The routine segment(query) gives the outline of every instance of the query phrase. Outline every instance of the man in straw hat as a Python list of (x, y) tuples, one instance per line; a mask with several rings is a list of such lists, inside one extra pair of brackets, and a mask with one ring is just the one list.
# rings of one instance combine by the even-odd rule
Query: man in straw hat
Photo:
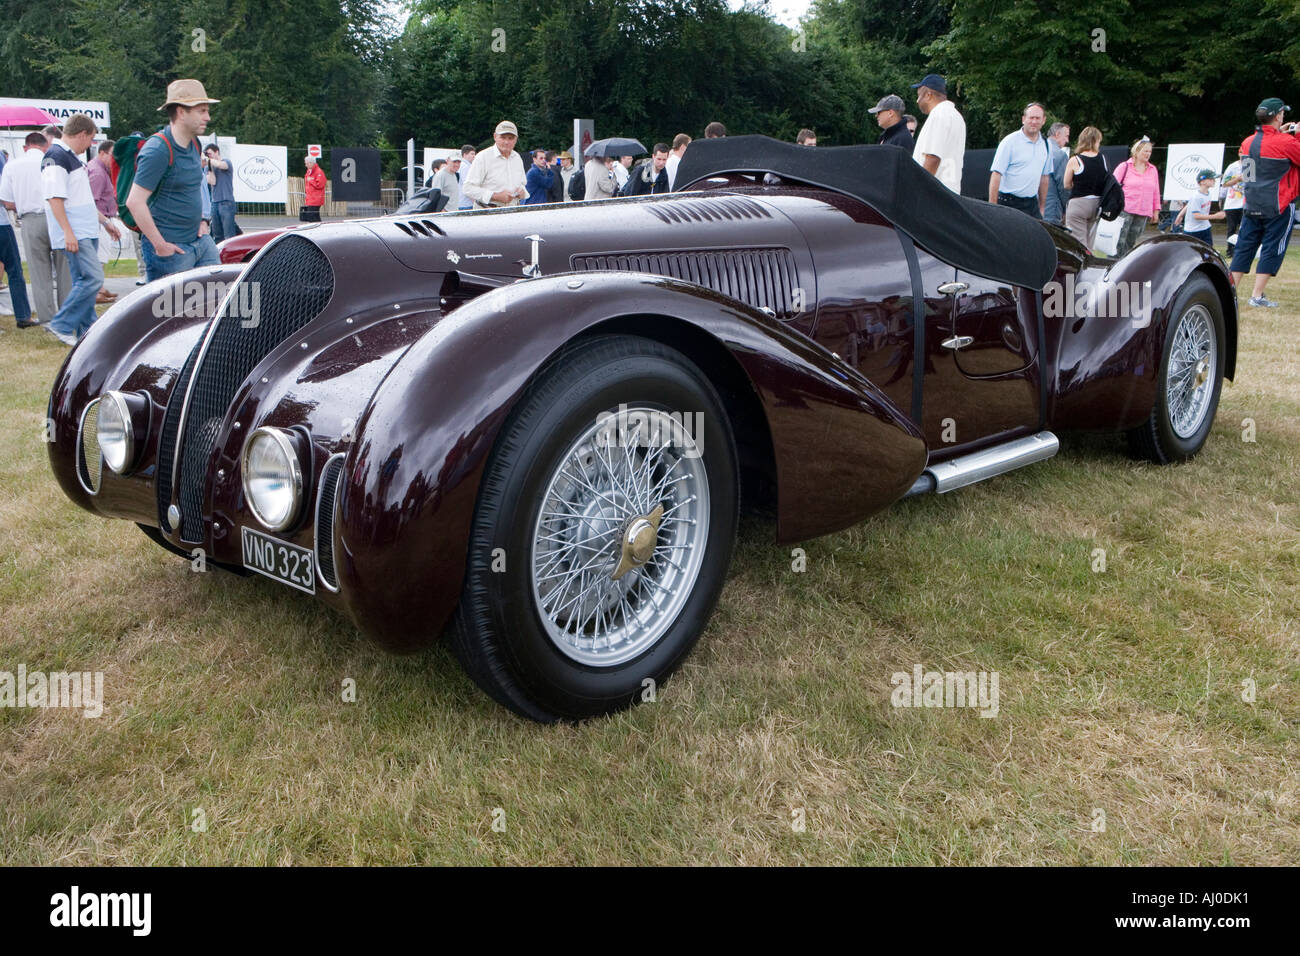
[(167, 112), (169, 125), (146, 141), (138, 154), (135, 177), (126, 203), (142, 234), (142, 247), (148, 280), (152, 280), (199, 266), (219, 264), (218, 252), (202, 217), (201, 181), (204, 175), (198, 139), (205, 131), (210, 119), (209, 105), (220, 101), (208, 97), (201, 82), (193, 79), (180, 79), (169, 84), (165, 102), (159, 109)]

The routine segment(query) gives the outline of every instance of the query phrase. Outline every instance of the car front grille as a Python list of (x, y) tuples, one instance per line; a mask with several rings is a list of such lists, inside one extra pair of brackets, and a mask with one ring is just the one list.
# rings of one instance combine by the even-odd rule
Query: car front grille
[[(265, 356), (315, 319), (332, 299), (335, 275), (326, 257), (313, 242), (300, 236), (286, 235), (269, 246), (240, 279), (206, 333), (205, 344), (193, 359), (193, 372), (183, 393), (181, 380), (170, 404), (162, 438), (164, 450), (170, 448), (166, 427), (179, 397), (183, 394), (176, 454), (177, 495), (181, 512), (180, 533), (184, 542), (202, 541), (205, 485), (209, 461), (236, 393)], [(163, 497), (163, 461), (160, 457), (159, 504), (164, 513), (173, 491), (168, 486), (166, 501)], [(166, 466), (170, 478), (172, 456), (168, 454)]]

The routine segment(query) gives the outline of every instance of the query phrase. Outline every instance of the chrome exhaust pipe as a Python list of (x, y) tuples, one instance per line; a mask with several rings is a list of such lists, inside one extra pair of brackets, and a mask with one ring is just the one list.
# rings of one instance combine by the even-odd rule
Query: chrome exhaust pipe
[(1014, 440), (930, 466), (919, 477), (905, 497), (931, 492), (942, 494), (1054, 456), (1059, 451), (1059, 439), (1048, 430), (1033, 435)]

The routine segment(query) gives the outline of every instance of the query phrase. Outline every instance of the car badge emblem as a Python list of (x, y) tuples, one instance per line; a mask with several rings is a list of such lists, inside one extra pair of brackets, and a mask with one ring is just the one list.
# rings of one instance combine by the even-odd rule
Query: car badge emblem
[(453, 250), (448, 250), (446, 257), (448, 260), (454, 264), (458, 263), (461, 257)]

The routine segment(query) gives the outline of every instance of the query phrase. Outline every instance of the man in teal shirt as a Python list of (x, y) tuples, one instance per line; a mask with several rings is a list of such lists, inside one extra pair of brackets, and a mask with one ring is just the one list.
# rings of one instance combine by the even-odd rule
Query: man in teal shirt
[(140, 230), (147, 278), (151, 280), (204, 265), (218, 265), (219, 257), (202, 212), (202, 187), (205, 181), (198, 141), (210, 121), (209, 105), (220, 101), (208, 98), (200, 81), (184, 78), (170, 83), (162, 109), (167, 111), (170, 123), (161, 133), (148, 138), (138, 154), (134, 181), (126, 203)]

